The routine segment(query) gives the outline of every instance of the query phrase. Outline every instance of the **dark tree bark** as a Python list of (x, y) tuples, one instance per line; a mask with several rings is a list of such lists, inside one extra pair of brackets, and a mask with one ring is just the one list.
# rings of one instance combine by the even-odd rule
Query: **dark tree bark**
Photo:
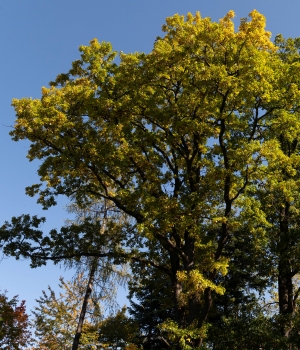
[[(294, 300), (293, 281), (292, 279), (294, 275), (289, 257), (290, 253), (290, 248), (292, 244), (289, 229), (290, 203), (286, 201), (284, 208), (282, 208), (280, 222), (280, 239), (279, 243), (280, 247), (280, 254), (278, 268), (278, 287), (279, 307), (279, 311), (281, 315), (293, 316), (295, 309)], [(292, 327), (290, 322), (288, 319), (282, 326), (282, 335), (287, 338), (289, 337)]]
[(80, 315), (77, 328), (76, 333), (74, 337), (72, 348), (72, 350), (77, 350), (80, 343), (80, 338), (82, 333), (82, 329), (84, 321), (88, 303), (89, 300), (92, 292), (92, 289), (94, 282), (95, 275), (97, 267), (97, 260), (95, 259), (92, 264), (89, 276), (89, 280), (87, 286), (86, 292), (84, 298)]

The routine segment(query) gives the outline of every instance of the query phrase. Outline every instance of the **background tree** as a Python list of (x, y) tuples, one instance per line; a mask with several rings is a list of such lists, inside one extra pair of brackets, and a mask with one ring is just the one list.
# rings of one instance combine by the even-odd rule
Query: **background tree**
[(114, 315), (110, 315), (103, 320), (100, 326), (99, 337), (100, 346), (105, 349), (120, 350), (118, 349), (131, 350), (137, 350), (141, 348), (136, 345), (136, 340), (139, 336), (140, 331), (137, 323), (131, 319), (126, 315), (126, 307), (121, 308), (123, 309), (117, 311)]
[(79, 317), (76, 332), (73, 341), (72, 350), (77, 350), (79, 346), (82, 333), (83, 327), (84, 322), (88, 306), (88, 303), (91, 296), (94, 284), (95, 277), (97, 269), (97, 259), (95, 258), (91, 263), (90, 271), (89, 271), (87, 284), (85, 293), (83, 297), (81, 309)]
[[(130, 306), (128, 310), (131, 319), (138, 325), (140, 334), (133, 341), (143, 349), (170, 349), (174, 344), (168, 339), (168, 335), (160, 330), (159, 326), (169, 319), (174, 319), (174, 310), (172, 288), (170, 277), (159, 270), (152, 266), (148, 266), (142, 263), (131, 263), (131, 269), (132, 277), (128, 285)], [(161, 265), (165, 254), (157, 248), (151, 247), (153, 254), (157, 254), (156, 259)]]
[(0, 296), (0, 347), (4, 349), (11, 350), (19, 349), (23, 348), (31, 343), (31, 333), (29, 329), (29, 321), (24, 300), (19, 303), (18, 296), (13, 297), (10, 301), (6, 294), (7, 293), (1, 293)]
[(274, 312), (269, 313), (267, 291), (273, 288), (276, 278), (274, 275), (274, 262), (271, 254), (268, 248), (269, 242), (267, 238), (264, 234), (264, 230), (260, 230), (261, 234), (249, 232), (247, 225), (244, 228), (236, 231), (227, 244), (224, 253), (229, 258), (229, 265), (228, 274), (222, 278), (222, 284), (226, 289), (226, 293), (222, 296), (217, 296), (209, 318), (210, 327), (208, 332), (207, 343), (211, 349), (217, 350), (236, 349), (273, 349), (280, 348), (280, 335), (278, 338), (278, 329), (275, 325)]
[[(110, 257), (104, 257), (100, 259), (96, 257), (82, 257), (78, 256), (75, 260), (64, 260), (64, 266), (76, 268), (77, 274), (72, 283), (66, 283), (61, 279), (61, 287), (67, 290), (67, 295), (61, 295), (59, 303), (51, 289), (50, 290), (51, 294), (48, 298), (44, 292), (44, 297), (38, 301), (41, 304), (52, 302), (58, 305), (54, 310), (52, 305), (53, 318), (51, 324), (57, 323), (61, 327), (67, 327), (66, 336), (69, 338), (63, 338), (63, 343), (69, 346), (70, 339), (73, 335), (73, 340), (72, 349), (76, 349), (80, 348), (85, 344), (93, 344), (97, 343), (99, 321), (102, 316), (99, 307), (99, 300), (112, 310), (117, 306), (116, 301), (117, 285), (123, 284), (128, 279), (128, 275), (126, 271), (126, 266), (118, 267), (114, 266)], [(105, 236), (102, 241), (107, 240), (107, 244), (99, 245), (97, 250), (105, 253), (109, 248), (109, 244), (117, 241), (117, 237), (111, 236), (115, 231), (107, 233), (107, 231), (112, 225), (112, 221), (121, 220), (121, 216), (114, 206), (109, 205), (107, 201), (94, 203), (83, 209), (72, 203), (67, 207), (68, 212), (75, 214), (75, 219), (66, 221), (69, 227), (85, 226), (88, 221), (94, 230), (94, 235), (98, 235)], [(45, 321), (43, 313), (43, 309), (41, 306), (39, 315), (35, 312), (36, 320), (42, 320), (42, 323), (49, 323), (49, 318)], [(63, 313), (71, 319), (65, 323), (63, 320), (59, 320), (56, 315), (60, 314), (59, 308), (63, 308)], [(86, 331), (87, 327), (89, 329), (93, 328), (93, 334), (88, 336), (88, 341)], [(98, 314), (98, 319), (90, 318), (94, 313)], [(73, 304), (72, 309), (77, 310), (72, 313), (69, 308)], [(92, 240), (86, 243), (93, 244)], [(75, 328), (74, 322), (78, 322)], [(51, 327), (50, 323), (47, 327)], [(46, 337), (50, 336), (46, 333)]]
[[(101, 261), (97, 258), (85, 258), (85, 265), (89, 268), (88, 279), (85, 295), (83, 297), (81, 311), (79, 316), (77, 328), (73, 343), (72, 350), (77, 350), (80, 343), (81, 334), (87, 310), (88, 303), (95, 285), (99, 286), (101, 283), (101, 290), (99, 293), (110, 305), (113, 303), (116, 292), (115, 285), (124, 283), (129, 276), (126, 272), (123, 265), (123, 272), (112, 265), (111, 259), (102, 257)], [(67, 208), (69, 212), (76, 214), (76, 219), (71, 221), (66, 221), (72, 224), (84, 224), (85, 220), (89, 220), (95, 223), (100, 223), (100, 229), (99, 234), (104, 235), (112, 222), (125, 223), (126, 218), (113, 204), (106, 200), (92, 203), (87, 207), (81, 208), (74, 203), (69, 204)], [(108, 247), (108, 243), (107, 245), (97, 247), (99, 251), (107, 251)], [(112, 231), (107, 234), (111, 241), (115, 242), (116, 238), (112, 236)], [(75, 265), (74, 260), (72, 260), (66, 264), (70, 266)], [(81, 258), (79, 263), (82, 269), (82, 262), (83, 258)], [(113, 289), (113, 291), (108, 291), (108, 289)], [(78, 266), (78, 260), (76, 264)]]
[[(35, 334), (38, 340), (36, 345), (36, 349), (72, 349), (73, 339), (77, 326), (87, 282), (86, 278), (83, 273), (79, 273), (71, 282), (65, 282), (61, 277), (59, 287), (64, 290), (57, 297), (54, 291), (49, 287), (49, 294), (43, 291), (43, 296), (37, 300), (38, 305), (33, 312), (34, 318), (33, 322), (35, 326)], [(81, 334), (79, 348), (86, 349), (89, 344), (91, 349), (96, 349), (96, 345), (98, 341), (98, 329), (103, 313), (98, 296), (94, 293), (91, 299), (88, 300), (87, 313)]]

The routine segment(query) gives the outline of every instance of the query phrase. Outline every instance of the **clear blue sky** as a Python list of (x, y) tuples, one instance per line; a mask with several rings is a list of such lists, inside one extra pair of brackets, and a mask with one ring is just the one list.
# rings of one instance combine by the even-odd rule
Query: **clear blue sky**
[[(110, 41), (116, 50), (125, 52), (142, 51), (149, 52), (157, 35), (161, 35), (161, 27), (166, 17), (176, 13), (183, 14), (199, 11), (203, 17), (210, 16), (215, 22), (233, 8), (236, 13), (236, 23), (255, 8), (267, 17), (267, 29), (273, 33), (273, 37), (279, 33), (293, 37), (300, 36), (299, 18), (300, 8), (300, 0), (262, 0), (258, 1), (228, 0), (84, 0), (0, 0), (0, 43), (1, 51), (0, 62), (0, 114), (1, 118), (0, 129), (0, 157), (1, 161), (0, 182), (0, 224), (14, 216), (27, 213), (47, 216), (47, 222), (44, 226), (45, 230), (52, 228), (59, 228), (67, 217), (62, 207), (68, 202), (62, 199), (57, 207), (45, 212), (36, 204), (36, 199), (24, 196), (24, 187), (37, 182), (37, 162), (29, 163), (26, 157), (28, 143), (24, 142), (13, 143), (7, 133), (14, 122), (14, 111), (10, 106), (12, 97), (39, 97), (41, 87), (55, 78), (57, 74), (68, 70), (72, 61), (79, 57), (78, 46), (86, 44), (95, 37), (100, 41)], [(46, 289), (48, 284), (54, 287), (58, 282), (59, 275), (70, 276), (70, 272), (51, 266), (31, 270), (28, 261), (16, 261), (12, 259), (3, 259), (0, 264), (0, 289), (7, 289), (10, 296), (17, 294), (26, 301), (29, 309), (33, 307), (35, 299), (39, 297), (42, 289)]]

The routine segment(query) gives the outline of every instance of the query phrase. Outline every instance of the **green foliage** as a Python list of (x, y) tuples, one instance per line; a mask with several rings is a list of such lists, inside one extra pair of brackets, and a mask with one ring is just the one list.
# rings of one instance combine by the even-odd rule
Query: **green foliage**
[[(127, 309), (131, 317), (137, 324), (140, 332), (139, 336), (134, 339), (135, 344), (139, 345), (144, 349), (169, 349), (172, 342), (168, 337), (168, 333), (160, 330), (159, 326), (168, 319), (174, 319), (175, 315), (173, 300), (172, 286), (170, 278), (161, 271), (153, 267), (142, 264), (131, 264), (133, 277), (129, 284), (129, 293), (130, 307)], [(161, 258), (164, 256), (161, 253)]]
[[(86, 287), (87, 281), (83, 274), (78, 274), (74, 280), (70, 282), (65, 282), (61, 277), (59, 287), (64, 290), (57, 297), (54, 291), (49, 287), (49, 295), (43, 290), (43, 296), (37, 300), (38, 305), (33, 312), (34, 317), (35, 333), (38, 340), (35, 349), (47, 349), (52, 350), (71, 349), (76, 329)], [(88, 314), (85, 320), (81, 337), (79, 349), (87, 349), (88, 344), (91, 344), (90, 349), (96, 349), (95, 345), (98, 341), (98, 328), (102, 317), (102, 310), (98, 300), (93, 298), (89, 300), (88, 309)]]
[(103, 320), (100, 326), (99, 340), (101, 344), (102, 348), (107, 349), (106, 348), (114, 350), (123, 349), (127, 350), (132, 349), (137, 349), (139, 348), (134, 346), (134, 342), (139, 335), (139, 329), (137, 323), (132, 320), (126, 316), (126, 306), (121, 309), (114, 315), (110, 316)]
[[(54, 231), (45, 237), (38, 228), (41, 219), (23, 216), (6, 223), (1, 230), (2, 246), (7, 255), (31, 257), (33, 266), (41, 265), (47, 257), (57, 261), (66, 258), (78, 258), (82, 256), (111, 257), (117, 264), (129, 261), (157, 268), (170, 282), (164, 301), (172, 294), (174, 314), (169, 318), (164, 316), (157, 329), (166, 334), (175, 349), (199, 349), (212, 344), (212, 348), (247, 346), (260, 338), (261, 330), (266, 330), (266, 345), (275, 333), (280, 334), (277, 346), (292, 342), (298, 294), (292, 278), (299, 272), (299, 190), (300, 80), (299, 39), (284, 39), (278, 35), (274, 45), (270, 40), (270, 33), (265, 30), (265, 18), (255, 10), (250, 13), (250, 20), (243, 19), (235, 32), (232, 10), (217, 24), (199, 14), (168, 17), (163, 28), (165, 36), (157, 38), (151, 53), (119, 54), (120, 64), (113, 62), (117, 55), (109, 44), (92, 40), (89, 46), (80, 46), (81, 58), (73, 63), (68, 73), (59, 75), (49, 88), (42, 87), (42, 99), (14, 99), (13, 104), (18, 118), (11, 134), (14, 141), (28, 139), (31, 143), (27, 158), (41, 161), (38, 171), (41, 182), (26, 189), (29, 196), (38, 195), (38, 202), (47, 208), (55, 203), (55, 196), (62, 194), (72, 198), (81, 209), (105, 198), (128, 218), (119, 225), (112, 224), (111, 231), (118, 233), (115, 241), (111, 235), (102, 235), (89, 220)], [(267, 315), (261, 310), (262, 296), (274, 280), (278, 280), (279, 315)], [(228, 339), (212, 340), (216, 324), (228, 329)], [(152, 287), (145, 278), (141, 278), (141, 291)], [(155, 293), (159, 296), (159, 284)]]

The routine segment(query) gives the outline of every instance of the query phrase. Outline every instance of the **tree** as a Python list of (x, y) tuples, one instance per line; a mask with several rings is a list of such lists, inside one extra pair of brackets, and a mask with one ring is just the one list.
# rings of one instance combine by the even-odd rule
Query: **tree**
[(88, 278), (85, 294), (83, 298), (82, 306), (81, 309), (78, 321), (76, 332), (73, 341), (72, 350), (77, 350), (79, 346), (82, 333), (83, 327), (84, 322), (88, 306), (88, 303), (91, 296), (92, 290), (94, 283), (95, 276), (97, 268), (97, 259), (94, 259), (94, 261), (92, 261), (91, 267)]
[[(85, 292), (87, 281), (83, 274), (79, 272), (73, 281), (65, 282), (63, 278), (60, 279), (60, 287), (63, 291), (58, 298), (50, 286), (48, 288), (50, 293), (43, 292), (43, 296), (37, 300), (38, 305), (33, 312), (34, 317), (35, 333), (38, 341), (35, 349), (48, 349), (53, 350), (72, 349), (73, 340), (82, 306), (82, 302)], [(93, 297), (88, 299), (87, 307), (88, 315), (82, 328), (79, 348), (83, 349), (90, 344), (90, 349), (96, 349), (96, 344), (98, 341), (98, 329), (102, 315), (102, 309), (97, 297), (94, 294)]]
[[(77, 274), (72, 282), (66, 283), (61, 278), (61, 287), (67, 291), (66, 295), (60, 295), (59, 302), (49, 286), (50, 294), (49, 298), (43, 291), (44, 297), (38, 301), (41, 307), (37, 309), (39, 313), (35, 312), (37, 323), (43, 327), (38, 328), (38, 334), (42, 334), (48, 340), (49, 334), (49, 330), (53, 324), (63, 329), (64, 336), (61, 336), (62, 341), (59, 345), (54, 339), (54, 347), (66, 346), (69, 349), (70, 340), (73, 336), (72, 349), (76, 350), (84, 345), (92, 344), (96, 344), (98, 340), (98, 333), (99, 321), (102, 317), (99, 307), (99, 301), (112, 309), (115, 307), (116, 288), (117, 284), (123, 284), (128, 277), (125, 266), (116, 268), (109, 257), (100, 259), (96, 257), (92, 257), (80, 258), (78, 256), (76, 260), (68, 260), (64, 261), (65, 267), (72, 267), (77, 269)], [(100, 203), (93, 203), (89, 207), (82, 209), (78, 207), (74, 202), (67, 206), (68, 212), (76, 214), (75, 220), (68, 220), (67, 225), (74, 227), (80, 226), (85, 227), (86, 223), (89, 223), (90, 230), (94, 229), (94, 233), (98, 234), (105, 235), (107, 228), (111, 227), (113, 220), (122, 221), (121, 217), (114, 207), (109, 205), (108, 201), (104, 201)], [(103, 246), (98, 246), (97, 250), (103, 252), (109, 248), (109, 243), (117, 241), (117, 237), (110, 236), (116, 231), (112, 231), (107, 239), (111, 241)], [(50, 309), (50, 314), (45, 313), (45, 303)], [(92, 328), (92, 335), (87, 335), (87, 327), (89, 333)], [(94, 313), (98, 314), (98, 319), (95, 321)], [(50, 341), (46, 346), (52, 346)], [(55, 339), (55, 332), (51, 338)], [(88, 245), (94, 243), (87, 241)], [(91, 349), (94, 346), (89, 345)]]
[[(125, 271), (118, 270), (111, 264), (111, 259), (103, 258), (99, 262), (99, 259), (94, 257), (89, 259), (84, 259), (84, 265), (89, 267), (88, 281), (85, 294), (83, 298), (82, 305), (75, 336), (73, 342), (72, 350), (77, 350), (79, 346), (84, 322), (90, 297), (95, 284), (101, 283), (101, 291), (98, 295), (104, 297), (107, 303), (112, 303), (115, 295), (115, 291), (108, 291), (108, 289), (114, 289), (117, 284), (122, 284), (128, 277)], [(104, 201), (91, 204), (88, 208), (83, 209), (79, 207), (74, 203), (68, 204), (68, 211), (76, 214), (76, 220), (67, 221), (72, 224), (81, 224), (88, 220), (92, 220), (95, 224), (100, 222), (100, 234), (103, 235), (110, 224), (114, 221), (125, 223), (125, 219), (115, 207), (115, 206), (105, 200)], [(99, 246), (97, 250), (105, 250), (109, 247), (106, 245), (103, 247)], [(81, 269), (83, 263), (82, 259), (80, 259)], [(74, 262), (69, 262), (68, 265), (74, 265)], [(110, 237), (114, 243), (115, 238)], [(76, 264), (78, 267), (78, 262)], [(95, 280), (97, 278), (97, 283)]]
[(126, 316), (126, 307), (121, 308), (123, 309), (117, 311), (115, 315), (109, 316), (103, 320), (100, 326), (99, 330), (99, 341), (102, 348), (106, 349), (117, 350), (121, 349), (128, 350), (136, 350), (141, 349), (135, 345), (136, 339), (139, 335), (139, 329), (137, 323), (132, 320)]
[(268, 252), (268, 240), (263, 236), (256, 234), (254, 235), (245, 228), (236, 233), (225, 247), (224, 254), (229, 260), (228, 274), (220, 280), (227, 292), (222, 296), (216, 296), (208, 321), (211, 326), (208, 331), (207, 341), (211, 349), (217, 350), (260, 349), (267, 350), (285, 348), (279, 341), (281, 341), (279, 334), (278, 329), (275, 325), (274, 312), (269, 312), (269, 306), (275, 306), (266, 300), (266, 294), (268, 290), (272, 289), (276, 280), (276, 276), (274, 276), (274, 262), (270, 257), (270, 252)]
[[(142, 263), (134, 263), (130, 265), (133, 277), (129, 283), (129, 294), (128, 298), (130, 302), (130, 306), (128, 312), (132, 320), (138, 325), (140, 334), (134, 339), (134, 343), (141, 347), (145, 350), (150, 349), (170, 349), (172, 342), (168, 339), (168, 335), (159, 328), (161, 324), (169, 319), (174, 319), (174, 311), (172, 289), (170, 278), (161, 271), (151, 266), (146, 266)], [(165, 258), (164, 253), (158, 249), (154, 249), (157, 255), (156, 259), (160, 259), (160, 263)]]
[(31, 333), (29, 330), (29, 321), (24, 300), (19, 304), (18, 296), (14, 296), (10, 301), (5, 293), (1, 293), (0, 296), (0, 347), (4, 349), (10, 350), (15, 349), (20, 349), (30, 344), (31, 340)]
[[(63, 278), (60, 278), (60, 287), (63, 291), (58, 298), (49, 285), (50, 294), (43, 291), (43, 296), (37, 300), (39, 305), (33, 310), (35, 329), (35, 334), (38, 340), (34, 349), (69, 349), (75, 346), (79, 349), (97, 349), (101, 348), (116, 349), (137, 349), (131, 341), (138, 335), (139, 331), (137, 324), (125, 315), (126, 309), (118, 310), (105, 318), (104, 315), (104, 304), (113, 301), (112, 294), (104, 294), (103, 290), (99, 293), (94, 285), (91, 294), (86, 299), (86, 284), (90, 288), (90, 273), (87, 279), (81, 271), (71, 281), (65, 282)], [(81, 320), (85, 322), (80, 323), (80, 319), (82, 315), (82, 311), (83, 299), (85, 302), (85, 317)], [(76, 335), (80, 333), (80, 337), (76, 337), (74, 342), (74, 333), (77, 328)]]
[[(82, 228), (62, 229), (61, 233), (53, 232), (46, 239), (38, 228), (41, 219), (23, 216), (5, 224), (2, 230), (2, 242), (6, 254), (29, 257), (36, 266), (46, 259), (58, 260), (70, 257), (111, 255), (117, 260), (141, 261), (159, 269), (169, 278), (173, 296), (174, 318), (163, 322), (161, 328), (175, 344), (175, 349), (193, 349), (202, 346), (207, 335), (214, 299), (225, 293), (224, 276), (235, 268), (234, 257), (228, 255), (227, 244), (242, 232), (261, 242), (268, 236), (271, 255), (278, 264), (279, 292), (280, 314), (284, 314), (288, 303), (285, 298), (292, 293), (290, 273), (299, 262), (293, 252), (293, 266), (285, 267), (290, 251), (288, 247), (291, 242), (287, 221), (293, 196), (287, 201), (287, 186), (295, 194), (297, 187), (298, 148), (290, 149), (299, 134), (299, 61), (286, 59), (290, 52), (280, 53), (280, 49), (270, 41), (270, 33), (265, 30), (265, 18), (255, 10), (250, 13), (250, 20), (242, 19), (239, 30), (235, 32), (232, 19), (235, 14), (231, 11), (217, 24), (199, 14), (168, 17), (164, 26), (165, 36), (157, 39), (151, 53), (120, 54), (120, 64), (113, 63), (116, 55), (108, 43), (100, 43), (95, 39), (87, 46), (80, 47), (81, 59), (74, 62), (68, 73), (59, 75), (49, 88), (42, 88), (42, 99), (22, 99), (13, 101), (17, 116), (15, 127), (11, 134), (15, 141), (27, 139), (32, 143), (27, 157), (42, 160), (38, 172), (42, 183), (26, 188), (29, 195), (39, 195), (38, 202), (47, 208), (55, 203), (55, 196), (62, 194), (74, 198), (79, 206), (86, 206), (93, 200), (103, 198), (112, 202), (131, 219), (119, 240), (127, 249), (121, 249), (119, 244), (104, 253), (97, 250), (100, 235), (90, 235), (88, 244), (82, 237)], [(283, 207), (276, 220), (270, 210), (273, 188)], [(271, 243), (277, 225), (281, 232), (276, 255)], [(168, 259), (160, 261), (151, 246), (159, 246)], [(283, 325), (283, 336), (289, 337), (289, 326)], [(72, 242), (72, 250), (65, 245), (65, 236)]]

